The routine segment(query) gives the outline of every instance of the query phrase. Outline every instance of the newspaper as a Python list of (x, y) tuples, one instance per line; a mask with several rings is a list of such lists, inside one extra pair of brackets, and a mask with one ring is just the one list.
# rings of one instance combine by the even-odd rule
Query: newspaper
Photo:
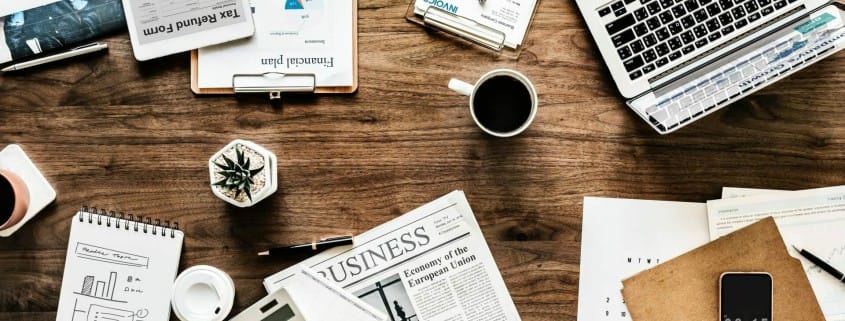
[(38, 54), (70, 47), (125, 29), (126, 25), (123, 9), (120, 0), (35, 0), (19, 1), (1, 1), (0, 12), (7, 14), (0, 16), (0, 63), (25, 59)]
[[(356, 237), (354, 246), (329, 250), (300, 263), (314, 270), (323, 277), (345, 289), (372, 306), (390, 316), (392, 320), (415, 321), (472, 321), (476, 320), (495, 321), (521, 320), (463, 192), (455, 191)], [(298, 265), (275, 274), (264, 280), (266, 291), (271, 292), (287, 285), (293, 277), (302, 267)]]

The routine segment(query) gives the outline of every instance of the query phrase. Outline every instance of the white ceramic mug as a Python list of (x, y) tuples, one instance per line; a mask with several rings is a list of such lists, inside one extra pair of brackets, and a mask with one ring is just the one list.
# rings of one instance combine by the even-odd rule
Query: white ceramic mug
[[(470, 112), (475, 122), (484, 132), (497, 137), (511, 137), (519, 134), (526, 130), (533, 121), (536, 115), (538, 107), (538, 100), (536, 90), (534, 86), (526, 76), (514, 70), (508, 69), (497, 69), (488, 72), (481, 76), (477, 82), (473, 85), (454, 78), (450, 80), (448, 87), (454, 91), (463, 95), (470, 97), (469, 104)], [(486, 81), (498, 76), (507, 76), (517, 80), (525, 86), (531, 98), (530, 114), (521, 126), (513, 130), (507, 132), (503, 132), (492, 130), (484, 126), (478, 119), (474, 106), (477, 91)]]

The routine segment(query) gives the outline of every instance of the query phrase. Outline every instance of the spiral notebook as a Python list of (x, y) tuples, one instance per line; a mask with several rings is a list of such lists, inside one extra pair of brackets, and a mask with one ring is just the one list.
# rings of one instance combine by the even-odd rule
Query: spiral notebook
[(177, 272), (184, 236), (183, 232), (178, 230), (178, 224), (145, 217), (129, 215), (101, 210), (84, 208), (73, 216), (56, 321), (157, 321), (170, 319), (170, 304), (171, 290)]

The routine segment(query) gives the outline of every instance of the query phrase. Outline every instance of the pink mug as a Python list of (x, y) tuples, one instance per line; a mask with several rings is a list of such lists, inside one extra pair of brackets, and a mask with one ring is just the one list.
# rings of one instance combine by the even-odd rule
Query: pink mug
[(23, 219), (29, 207), (30, 199), (29, 191), (23, 180), (17, 175), (9, 171), (0, 169), (0, 231), (7, 229), (15, 225)]

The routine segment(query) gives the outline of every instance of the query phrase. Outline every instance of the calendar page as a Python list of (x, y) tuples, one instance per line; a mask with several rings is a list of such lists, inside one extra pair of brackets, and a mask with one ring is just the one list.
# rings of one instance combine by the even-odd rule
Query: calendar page
[(691, 250), (709, 241), (707, 210), (706, 204), (658, 201), (600, 198), (586, 197), (584, 201), (583, 210), (582, 239), (577, 321), (631, 320), (621, 294), (622, 280), (637, 273)]

